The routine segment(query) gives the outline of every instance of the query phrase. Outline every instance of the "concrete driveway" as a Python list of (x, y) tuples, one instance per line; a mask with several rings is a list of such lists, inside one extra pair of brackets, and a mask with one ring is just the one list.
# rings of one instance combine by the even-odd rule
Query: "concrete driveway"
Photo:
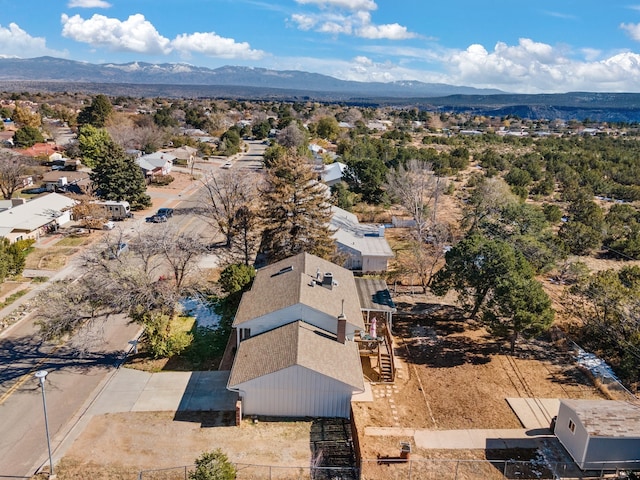
[(87, 411), (89, 415), (124, 412), (165, 411), (234, 411), (238, 395), (225, 389), (230, 371), (184, 372), (168, 372), (150, 373), (128, 368), (120, 368), (103, 389), (96, 400)]

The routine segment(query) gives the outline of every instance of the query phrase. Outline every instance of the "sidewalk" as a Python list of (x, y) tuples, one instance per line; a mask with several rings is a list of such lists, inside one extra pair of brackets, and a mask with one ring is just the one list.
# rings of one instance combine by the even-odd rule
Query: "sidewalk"
[(532, 448), (537, 448), (542, 440), (555, 437), (549, 429), (475, 429), (453, 430), (435, 430), (381, 427), (365, 427), (365, 436), (392, 436), (404, 438), (413, 438), (416, 447), (423, 449), (458, 449), (462, 450), (479, 449)]

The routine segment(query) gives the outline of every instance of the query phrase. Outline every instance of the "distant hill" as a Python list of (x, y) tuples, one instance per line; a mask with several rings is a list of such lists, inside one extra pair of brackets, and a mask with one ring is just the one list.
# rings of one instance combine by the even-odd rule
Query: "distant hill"
[(489, 95), (503, 92), (496, 90), (409, 81), (387, 83), (344, 81), (330, 76), (300, 71), (279, 71), (250, 67), (228, 66), (212, 69), (184, 64), (154, 64), (139, 62), (123, 64), (93, 64), (51, 57), (41, 57), (29, 59), (0, 58), (0, 81), (4, 83), (19, 81), (94, 83), (144, 84), (153, 85), (186, 85), (247, 87), (344, 94), (355, 94), (368, 97), (386, 96), (391, 97), (437, 97), (458, 94), (482, 94)]
[(300, 71), (278, 71), (259, 68), (228, 66), (212, 69), (183, 64), (154, 64), (138, 62), (123, 64), (94, 64), (49, 57), (28, 59), (0, 58), (0, 89), (5, 91), (80, 92), (142, 97), (194, 98), (228, 98), (248, 100), (302, 101), (311, 100), (366, 106), (413, 106), (430, 111), (461, 112), (489, 116), (515, 115), (521, 118), (606, 121), (613, 122), (640, 122), (640, 93), (600, 93), (582, 92), (530, 95), (506, 93), (498, 90), (409, 81), (401, 81), (389, 83), (344, 81), (330, 76)]

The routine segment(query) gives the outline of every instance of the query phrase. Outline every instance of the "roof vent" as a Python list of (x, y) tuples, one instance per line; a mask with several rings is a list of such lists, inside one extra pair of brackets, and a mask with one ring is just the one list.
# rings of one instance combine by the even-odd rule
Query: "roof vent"
[(331, 272), (326, 272), (323, 277), (322, 280), (322, 286), (332, 289), (333, 285), (333, 276)]
[(271, 275), (271, 277), (273, 277), (289, 272), (293, 271), (293, 266), (291, 265), (283, 268)]

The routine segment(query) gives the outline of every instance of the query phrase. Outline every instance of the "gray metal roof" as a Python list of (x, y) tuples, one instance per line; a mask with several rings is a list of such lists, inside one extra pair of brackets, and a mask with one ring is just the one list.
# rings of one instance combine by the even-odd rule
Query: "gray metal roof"
[(395, 312), (396, 308), (389, 291), (386, 283), (383, 279), (377, 278), (355, 278), (356, 285), (362, 310), (389, 312)]
[(332, 205), (332, 216), (330, 222), (330, 227), (334, 230), (333, 237), (340, 244), (346, 247), (359, 252), (364, 256), (374, 256), (388, 258), (393, 258), (394, 254), (384, 235), (380, 236), (380, 232), (384, 232), (384, 226), (375, 224), (365, 224), (359, 223), (356, 215)]
[[(364, 328), (364, 324), (353, 273), (346, 269), (321, 258), (305, 253), (301, 253), (258, 270), (251, 289), (244, 293), (233, 323), (234, 327), (262, 316), (299, 304), (303, 305), (336, 318), (340, 313), (344, 313), (349, 324)], [(334, 286), (331, 288), (322, 287), (315, 281), (322, 278), (327, 273), (332, 273)], [(344, 299), (344, 312), (342, 312), (342, 303)]]
[(640, 438), (640, 405), (638, 405), (623, 401), (605, 400), (584, 400), (562, 399), (561, 402), (571, 408), (576, 414), (587, 431), (591, 436), (608, 437), (625, 437)]
[(235, 357), (228, 384), (231, 389), (254, 379), (280, 371), (293, 366), (300, 366), (350, 386), (355, 390), (364, 390), (364, 383), (362, 369), (357, 344), (350, 341), (339, 343), (335, 335), (299, 320), (250, 338), (241, 342)]
[(7, 210), (0, 212), (0, 226), (3, 232), (9, 232), (17, 230), (30, 232), (50, 223), (60, 216), (62, 212), (71, 208), (77, 203), (77, 201), (54, 192), (44, 196), (35, 198), (23, 204), (17, 205)]

